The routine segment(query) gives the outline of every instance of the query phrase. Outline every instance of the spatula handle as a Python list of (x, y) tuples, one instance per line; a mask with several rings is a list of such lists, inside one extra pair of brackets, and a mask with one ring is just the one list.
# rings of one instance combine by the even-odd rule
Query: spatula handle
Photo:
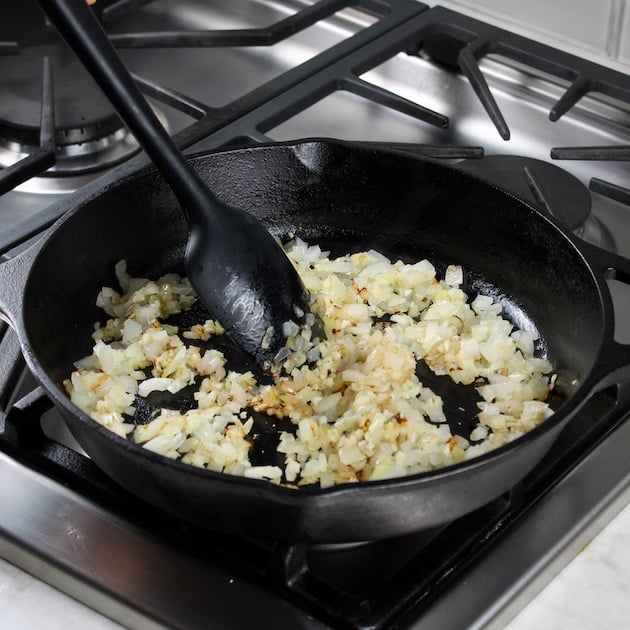
[(101, 25), (87, 4), (80, 0), (39, 0), (40, 4), (54, 25), (109, 99), (121, 118), (151, 159), (158, 167), (178, 198), (190, 224), (199, 208), (207, 208), (210, 212), (219, 210), (215, 198), (202, 181), (191, 168), (158, 119), (114, 49)]

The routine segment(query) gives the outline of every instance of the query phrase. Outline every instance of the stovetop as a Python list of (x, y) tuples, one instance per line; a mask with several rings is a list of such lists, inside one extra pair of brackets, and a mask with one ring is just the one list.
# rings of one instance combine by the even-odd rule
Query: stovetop
[[(74, 444), (57, 412), (24, 366), (14, 334), (4, 326), (0, 343), (0, 398), (3, 426), (0, 445), (0, 516), (0, 554), (128, 627), (149, 626), (243, 628), (260, 622), (276, 628), (498, 627), (515, 613), (584, 540), (629, 499), (630, 469), (624, 447), (630, 437), (628, 387), (610, 387), (593, 396), (540, 464), (522, 483), (489, 505), (442, 528), (387, 541), (338, 546), (284, 545), (219, 536), (148, 508), (110, 482)], [(258, 142), (322, 136), (380, 144), (470, 168), (492, 155), (527, 156), (535, 182), (522, 193), (560, 218), (564, 207), (553, 194), (535, 197), (546, 185), (535, 160), (559, 165), (579, 181), (593, 207), (587, 220), (571, 227), (584, 239), (630, 258), (629, 181), (624, 163), (630, 142), (630, 78), (439, 7), (429, 8), (417, 2), (375, 0), (303, 2), (169, 2), (157, 0), (130, 12), (124, 2), (102, 2), (103, 20), (122, 56), (178, 143), (188, 153)], [(31, 172), (15, 190), (21, 164), (11, 167), (9, 191), (0, 196), (0, 251), (10, 258), (81, 199), (148, 162), (138, 153), (111, 168), (89, 170), (35, 178)], [(611, 281), (617, 314), (616, 340), (630, 343), (628, 285)], [(54, 156), (43, 133), (41, 145), (19, 159), (74, 170), (76, 162)], [(54, 101), (55, 69), (42, 65), (42, 93)]]

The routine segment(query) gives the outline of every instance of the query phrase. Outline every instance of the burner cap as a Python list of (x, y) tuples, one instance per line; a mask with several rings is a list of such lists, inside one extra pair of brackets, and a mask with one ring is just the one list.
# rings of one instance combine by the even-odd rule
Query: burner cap
[(42, 60), (46, 56), (50, 59), (52, 71), (56, 136), (56, 145), (63, 146), (98, 140), (114, 133), (123, 126), (113, 108), (88, 73), (65, 45), (60, 42), (21, 48), (17, 55), (0, 56), (0, 78), (2, 82), (2, 92), (0, 96), (0, 135), (6, 140), (29, 146), (38, 146), (42, 96)]
[(556, 219), (565, 227), (574, 232), (579, 231), (590, 216), (592, 199), (589, 190), (582, 182), (569, 172), (553, 164), (533, 158), (508, 155), (490, 155), (480, 159), (469, 159), (458, 163), (457, 167), (467, 172), (481, 177), (508, 191)]
[[(7, 167), (24, 159), (40, 146), (40, 129), (42, 110), (42, 88), (45, 56), (50, 60), (54, 113), (55, 165), (29, 183), (22, 184), (21, 189), (37, 192), (49, 192), (51, 180), (55, 180), (53, 192), (74, 190), (84, 175), (94, 176), (103, 170), (126, 160), (138, 152), (139, 146), (130, 131), (124, 126), (111, 105), (87, 71), (69, 49), (60, 41), (26, 45), (15, 55), (0, 56), (0, 79), (2, 86), (0, 93), (0, 167)], [(42, 187), (40, 179), (47, 180)]]

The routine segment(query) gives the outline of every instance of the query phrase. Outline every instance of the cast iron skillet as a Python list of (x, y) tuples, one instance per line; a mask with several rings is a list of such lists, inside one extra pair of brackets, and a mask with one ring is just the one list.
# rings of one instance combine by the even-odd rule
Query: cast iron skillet
[[(102, 285), (117, 286), (112, 267), (124, 257), (132, 274), (151, 277), (168, 270), (180, 270), (188, 230), (173, 195), (157, 173), (149, 169), (106, 187), (64, 216), (30, 251), (0, 266), (0, 312), (17, 332), (27, 363), (61, 412), (78, 442), (105, 473), (143, 500), (195, 523), (240, 535), (290, 541), (341, 542), (393, 537), (446, 522), (494, 499), (522, 478), (542, 457), (562, 429), (596, 390), (630, 378), (630, 349), (613, 341), (612, 307), (605, 279), (613, 276), (630, 283), (630, 261), (576, 241), (539, 212), (482, 180), (424, 159), (361, 148), (337, 141), (310, 140), (198, 155), (191, 162), (214, 191), (228, 203), (249, 209), (277, 235), (295, 234), (336, 254), (371, 248), (411, 261), (428, 258), (441, 270), (448, 263), (462, 264), (466, 271), (465, 290), (497, 296), (514, 322), (540, 331), (539, 352), (550, 359), (559, 375), (554, 416), (527, 435), (485, 456), (441, 470), (400, 479), (333, 487), (292, 489), (198, 469), (155, 455), (99, 426), (70, 403), (60, 383), (72, 370), (74, 361), (90, 352), (93, 321), (104, 318), (93, 302)], [(452, 426), (465, 435), (474, 414), (474, 404), (467, 389), (434, 383), (446, 397)]]

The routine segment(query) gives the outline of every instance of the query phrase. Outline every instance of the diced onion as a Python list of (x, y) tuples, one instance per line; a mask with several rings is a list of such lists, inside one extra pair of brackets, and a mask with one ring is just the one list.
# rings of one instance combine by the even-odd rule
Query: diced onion
[[(168, 316), (190, 308), (196, 297), (188, 281), (172, 273), (155, 280), (130, 277), (123, 261), (115, 269), (123, 293), (104, 286), (96, 301), (110, 318), (95, 325), (93, 354), (80, 360), (64, 385), (75, 404), (108, 429), (167, 457), (225, 473), (295, 486), (317, 484), (325, 488), (335, 484), (405, 476), (457, 463), (503, 445), (530, 430), (552, 415), (546, 399), (555, 381), (550, 363), (535, 354), (537, 336), (534, 331), (516, 329), (502, 314), (502, 305), (486, 295), (467, 296), (462, 289), (465, 275), (461, 266), (448, 266), (441, 281), (429, 260), (408, 264), (390, 260), (377, 251), (366, 251), (331, 259), (317, 246), (295, 239), (285, 247), (313, 298), (306, 328), (288, 320), (282, 328), (287, 342), (277, 355), (272, 384), (258, 384), (252, 374), (229, 371), (222, 351), (185, 344), (210, 340), (224, 331), (216, 321), (199, 322), (183, 332), (166, 323)], [(440, 397), (417, 379), (416, 362), (423, 361), (438, 375), (448, 375), (457, 383), (474, 384), (480, 396), (478, 422), (468, 439), (451, 433)], [(277, 450), (285, 465), (253, 465), (249, 460), (254, 412), (288, 419), (295, 430), (279, 434)], [(137, 398), (158, 391), (175, 393), (197, 382), (193, 408), (183, 413), (160, 408), (148, 424), (135, 427), (129, 420)], [(316, 317), (323, 323), (326, 340), (313, 340), (310, 329)], [(262, 344), (269, 343), (274, 329), (270, 329)]]

